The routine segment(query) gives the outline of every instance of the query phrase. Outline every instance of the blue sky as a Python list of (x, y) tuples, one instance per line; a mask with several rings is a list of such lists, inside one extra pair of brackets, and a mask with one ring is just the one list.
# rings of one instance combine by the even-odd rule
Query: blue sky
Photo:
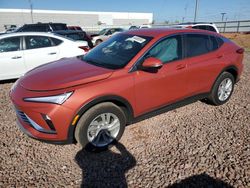
[[(162, 22), (167, 20), (172, 22), (176, 20), (182, 21), (184, 16), (184, 21), (193, 21), (194, 14), (195, 0), (120, 0), (122, 1), (114, 0), (30, 0), (33, 4), (34, 9), (61, 10), (67, 10), (90, 11), (112, 11), (117, 12), (121, 11), (130, 12), (152, 12), (154, 15), (154, 20), (157, 22)], [(225, 19), (230, 20), (239, 20), (250, 19), (250, 0), (199, 0), (199, 4), (198, 21), (221, 21), (221, 13), (223, 12), (228, 13), (225, 15)], [(29, 8), (29, 0), (0, 0), (0, 8), (20, 8), (25, 9)]]

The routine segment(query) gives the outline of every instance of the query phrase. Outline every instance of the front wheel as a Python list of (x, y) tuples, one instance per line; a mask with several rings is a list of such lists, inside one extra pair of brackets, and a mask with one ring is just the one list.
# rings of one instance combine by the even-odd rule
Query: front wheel
[(93, 150), (105, 149), (107, 148), (120, 139), (124, 131), (126, 123), (125, 113), (119, 107), (114, 104), (110, 102), (104, 102), (106, 103), (101, 103), (93, 107), (83, 114), (78, 123), (75, 132), (75, 137), (78, 143), (80, 143), (82, 147)]
[(213, 87), (209, 97), (208, 100), (209, 103), (215, 105), (221, 105), (227, 102), (230, 98), (232, 94), (233, 93), (235, 80), (232, 74), (228, 72), (223, 72), (217, 79)]

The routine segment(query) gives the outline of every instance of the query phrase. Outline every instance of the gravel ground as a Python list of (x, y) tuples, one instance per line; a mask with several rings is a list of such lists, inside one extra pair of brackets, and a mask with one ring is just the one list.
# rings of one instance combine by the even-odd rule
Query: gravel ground
[(245, 70), (240, 82), (236, 85), (234, 93), (230, 101), (225, 105), (216, 107), (197, 102), (134, 124), (127, 127), (119, 144), (110, 150), (99, 153), (89, 153), (81, 149), (79, 145), (70, 145), (62, 146), (46, 144), (29, 138), (18, 130), (15, 121), (15, 114), (12, 108), (8, 95), (12, 83), (0, 84), (0, 187), (127, 187), (213, 187), (250, 187), (250, 69), (250, 52), (244, 58)]

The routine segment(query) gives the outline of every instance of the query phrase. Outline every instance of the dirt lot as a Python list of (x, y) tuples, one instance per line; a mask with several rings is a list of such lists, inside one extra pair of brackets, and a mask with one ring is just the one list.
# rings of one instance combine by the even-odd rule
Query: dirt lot
[(232, 33), (224, 33), (226, 34), (222, 34), (226, 37), (232, 40), (245, 49), (245, 51), (250, 52), (250, 34), (246, 34)]
[(0, 187), (77, 187), (81, 185), (85, 187), (169, 187), (173, 188), (180, 187), (250, 187), (250, 61), (250, 52), (244, 58), (245, 69), (241, 81), (236, 85), (234, 93), (230, 101), (225, 105), (216, 107), (197, 102), (158, 116), (140, 122), (127, 127), (120, 144), (108, 151), (100, 153), (89, 153), (83, 150), (77, 145), (58, 146), (42, 143), (29, 138), (16, 128), (15, 117), (8, 95), (12, 83), (0, 84)]

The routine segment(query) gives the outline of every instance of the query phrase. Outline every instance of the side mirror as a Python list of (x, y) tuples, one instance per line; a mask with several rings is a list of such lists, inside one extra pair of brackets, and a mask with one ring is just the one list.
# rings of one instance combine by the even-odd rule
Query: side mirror
[(154, 57), (150, 57), (146, 59), (145, 59), (141, 66), (141, 69), (145, 71), (152, 72), (157, 72), (163, 65), (162, 61)]

